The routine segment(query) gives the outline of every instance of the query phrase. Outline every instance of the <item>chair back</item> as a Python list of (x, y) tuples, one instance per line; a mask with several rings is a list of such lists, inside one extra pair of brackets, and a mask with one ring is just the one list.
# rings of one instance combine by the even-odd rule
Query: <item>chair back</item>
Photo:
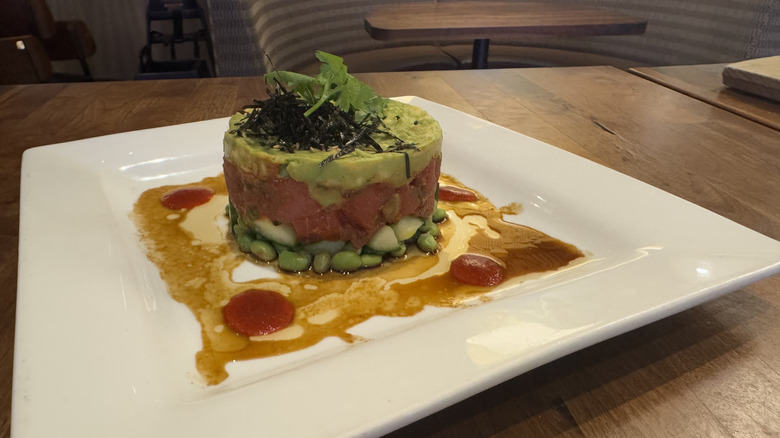
[(51, 62), (45, 49), (37, 37), (30, 35), (0, 38), (0, 84), (4, 85), (11, 84), (36, 83), (45, 82), (51, 78), (53, 74)]
[[(12, 37), (33, 36), (38, 40), (38, 44), (32, 43), (29, 47), (36, 47), (42, 45), (49, 61), (78, 60), (84, 73), (84, 80), (92, 80), (87, 58), (96, 52), (96, 45), (88, 28), (84, 22), (79, 20), (55, 21), (51, 12), (45, 0), (0, 0), (0, 37)], [(18, 53), (13, 51), (15, 46), (13, 42), (8, 42), (4, 55), (10, 58), (0, 58), (5, 63), (13, 61), (21, 62), (31, 53), (28, 49), (26, 56), (23, 49)], [(44, 58), (36, 57), (35, 66), (42, 62)], [(20, 71), (25, 71), (27, 67), (17, 66)]]
[(56, 32), (56, 23), (47, 5), (44, 0), (0, 0), (0, 37), (6, 37), (26, 35), (32, 35), (37, 37), (42, 40), (50, 38), (54, 36)]

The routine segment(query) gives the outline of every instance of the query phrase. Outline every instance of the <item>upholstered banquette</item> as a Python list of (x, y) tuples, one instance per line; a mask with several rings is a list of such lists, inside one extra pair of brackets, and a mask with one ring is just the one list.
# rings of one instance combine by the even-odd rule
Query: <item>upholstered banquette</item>
[[(315, 68), (314, 50), (323, 50), (344, 56), (352, 72), (466, 68), (470, 65), (471, 47), (468, 41), (425, 41), (418, 44), (395, 44), (371, 39), (364, 29), (363, 19), (373, 7), (393, 2), (374, 0), (207, 0), (215, 49), (217, 73), (222, 76), (251, 75), (264, 73), (272, 68), (310, 72)], [(715, 63), (736, 61), (780, 54), (780, 2), (773, 0), (535, 0), (559, 3), (572, 3), (611, 8), (649, 21), (643, 35), (605, 36), (586, 38), (530, 38), (521, 40), (491, 41), (489, 67), (596, 65), (613, 65), (623, 69), (635, 66)], [(429, 2), (435, 0), (410, 0), (418, 2)]]

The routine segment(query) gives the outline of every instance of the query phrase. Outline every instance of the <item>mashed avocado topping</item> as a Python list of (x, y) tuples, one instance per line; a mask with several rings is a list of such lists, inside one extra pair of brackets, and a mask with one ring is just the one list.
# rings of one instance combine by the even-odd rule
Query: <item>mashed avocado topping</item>
[(379, 97), (372, 89), (348, 74), (341, 58), (318, 51), (317, 55), (323, 62), (322, 71), (316, 78), (289, 72), (275, 72), (265, 76), (270, 88), (268, 100), (254, 103), (232, 117), (224, 139), (225, 157), (241, 169), (259, 175), (277, 172), (271, 177), (288, 177), (307, 184), (310, 193), (323, 207), (341, 202), (346, 195), (373, 183), (388, 183), (396, 187), (403, 185), (426, 167), (432, 158), (440, 156), (442, 132), (438, 123), (423, 110), (414, 106)]

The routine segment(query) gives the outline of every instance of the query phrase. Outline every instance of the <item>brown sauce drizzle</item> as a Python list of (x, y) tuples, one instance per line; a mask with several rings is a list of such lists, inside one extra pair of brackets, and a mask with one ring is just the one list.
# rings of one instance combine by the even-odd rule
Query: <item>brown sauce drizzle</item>
[[(518, 203), (498, 209), (480, 194), (475, 202), (438, 202), (451, 216), (440, 225), (442, 235), (439, 239), (442, 250), (433, 256), (411, 250), (403, 259), (385, 263), (381, 266), (346, 275), (335, 273), (320, 275), (311, 272), (298, 274), (281, 273), (279, 278), (261, 279), (244, 282), (233, 281), (231, 272), (246, 261), (263, 264), (240, 252), (224, 226), (220, 232), (217, 223), (227, 201), (224, 179), (219, 175), (191, 184), (153, 188), (143, 193), (135, 204), (133, 215), (149, 259), (157, 266), (172, 298), (188, 306), (201, 324), (202, 348), (196, 355), (196, 367), (209, 386), (217, 384), (229, 377), (224, 366), (230, 362), (273, 356), (307, 348), (328, 337), (337, 337), (349, 343), (361, 340), (347, 332), (350, 328), (376, 315), (400, 317), (417, 314), (426, 305), (441, 307), (457, 307), (470, 298), (490, 299), (485, 294), (519, 283), (523, 275), (559, 269), (584, 256), (579, 249), (536, 230), (504, 221), (503, 214), (520, 212)], [(288, 298), (296, 309), (292, 326), (258, 341), (233, 333), (223, 322), (221, 309), (232, 296), (251, 288), (275, 290)], [(447, 273), (448, 261), (464, 252), (480, 253), (496, 258), (506, 266), (506, 281), (497, 287), (481, 287), (460, 283)], [(204, 187), (213, 190), (215, 204), (174, 212), (161, 205), (160, 198), (165, 192), (182, 187)], [(441, 181), (447, 185), (465, 187), (452, 177), (442, 174)], [(193, 227), (207, 231), (205, 240)]]

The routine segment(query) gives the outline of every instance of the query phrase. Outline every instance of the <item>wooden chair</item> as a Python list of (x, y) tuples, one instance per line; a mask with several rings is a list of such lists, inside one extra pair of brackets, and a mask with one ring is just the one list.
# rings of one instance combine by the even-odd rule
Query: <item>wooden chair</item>
[[(0, 0), (0, 38), (20, 38), (24, 36), (31, 36), (37, 39), (47, 55), (50, 61), (71, 60), (78, 60), (84, 73), (82, 80), (92, 80), (92, 76), (86, 59), (96, 53), (96, 45), (88, 28), (84, 22), (79, 20), (61, 21), (55, 21), (50, 10), (44, 0)], [(15, 60), (19, 61), (23, 59), (20, 54), (12, 51), (15, 43), (8, 42), (4, 47), (2, 63), (6, 64)], [(38, 45), (27, 38), (22, 44), (27, 48), (27, 55), (38, 49)], [(4, 69), (23, 71), (23, 67), (3, 66)], [(35, 63), (43, 62), (35, 51), (37, 57)]]
[[(138, 80), (149, 79), (186, 78), (210, 77), (209, 64), (201, 58), (200, 49), (200, 42), (205, 43), (210, 64), (214, 65), (213, 49), (210, 37), (206, 13), (196, 0), (148, 0), (146, 18), (147, 44), (142, 50), (140, 56), (140, 73), (134, 78)], [(170, 51), (169, 60), (154, 60), (152, 56), (153, 48), (157, 43), (168, 47)], [(177, 45), (192, 43), (193, 53), (192, 58), (186, 59), (177, 59)], [(171, 33), (164, 33), (153, 29), (153, 22), (167, 21), (172, 29)], [(196, 21), (200, 21), (200, 28), (193, 32), (185, 32), (185, 21)]]
[(0, 38), (0, 84), (10, 84), (37, 83), (49, 81), (53, 75), (51, 60), (43, 45), (37, 37), (30, 35), (15, 37)]

